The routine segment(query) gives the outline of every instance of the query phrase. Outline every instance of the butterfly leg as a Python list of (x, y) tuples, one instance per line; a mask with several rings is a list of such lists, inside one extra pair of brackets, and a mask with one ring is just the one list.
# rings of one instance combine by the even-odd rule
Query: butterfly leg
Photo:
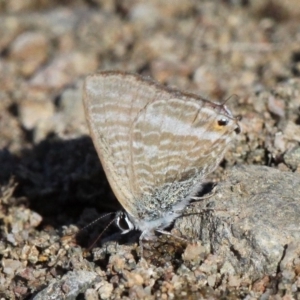
[(139, 238), (139, 242), (141, 257), (143, 257), (143, 240), (152, 240), (156, 237), (155, 236), (154, 232), (146, 230), (144, 230), (141, 234)]
[(188, 241), (187, 239), (180, 237), (169, 232), (164, 230), (158, 229), (156, 229), (156, 231), (162, 234), (163, 234), (174, 237), (175, 238), (183, 242), (187, 243)]

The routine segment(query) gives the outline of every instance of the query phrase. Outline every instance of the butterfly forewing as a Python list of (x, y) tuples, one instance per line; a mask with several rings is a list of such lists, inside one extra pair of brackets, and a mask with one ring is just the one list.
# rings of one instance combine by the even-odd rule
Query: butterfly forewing
[(134, 75), (117, 72), (103, 72), (95, 75), (88, 76), (85, 82), (84, 91), (84, 103), (87, 120), (95, 147), (99, 156), (109, 182), (116, 196), (124, 208), (128, 211), (134, 212), (134, 197), (129, 180), (131, 176), (129, 164), (131, 160), (130, 133), (131, 127), (139, 112), (148, 104), (162, 97), (166, 99), (171, 96), (165, 91), (157, 89), (155, 84), (150, 80), (141, 81), (139, 77)]

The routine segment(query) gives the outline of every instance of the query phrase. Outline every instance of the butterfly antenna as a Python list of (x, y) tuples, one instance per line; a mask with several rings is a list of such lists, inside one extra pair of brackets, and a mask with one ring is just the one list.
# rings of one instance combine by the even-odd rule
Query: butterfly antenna
[[(64, 235), (61, 239), (61, 241), (65, 241), (68, 240), (81, 233), (88, 228), (92, 226), (99, 221), (104, 218), (113, 214), (115, 214), (115, 212), (110, 212), (112, 213), (107, 213), (101, 216), (90, 223), (82, 228), (78, 231), (74, 233)], [(101, 236), (105, 230), (106, 230), (108, 226), (106, 226), (106, 228), (101, 232)], [(110, 221), (109, 226), (111, 223)]]
[(233, 94), (231, 95), (222, 102), (222, 105), (226, 105), (226, 104), (229, 100), (233, 98), (237, 100), (239, 99), (239, 96), (237, 94)]
[(111, 213), (107, 213), (101, 216), (90, 223), (82, 228), (79, 232), (80, 232), (87, 229), (88, 228), (92, 226), (99, 221), (104, 218), (113, 214), (115, 214), (115, 212), (109, 212)]
[[(84, 251), (86, 253), (90, 251), (92, 249), (102, 236), (105, 231), (115, 222), (116, 218), (112, 219), (114, 220), (111, 220), (101, 232), (91, 245)], [(113, 214), (116, 214), (114, 213), (110, 213), (105, 215), (106, 216)], [(96, 221), (93, 221), (94, 224), (97, 220), (94, 220)], [(91, 225), (90, 223), (88, 226)]]
[[(236, 94), (232, 94), (232, 95), (225, 99), (221, 104), (222, 107), (225, 108), (226, 111), (227, 109), (225, 106), (228, 101), (233, 98), (237, 100), (239, 99), (239, 96)], [(241, 115), (236, 115), (238, 116), (232, 116), (230, 117), (237, 121), (241, 121), (242, 117)]]

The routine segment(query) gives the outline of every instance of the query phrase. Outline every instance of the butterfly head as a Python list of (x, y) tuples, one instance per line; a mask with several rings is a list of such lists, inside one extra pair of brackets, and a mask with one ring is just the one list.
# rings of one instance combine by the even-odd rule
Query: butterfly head
[(231, 111), (227, 108), (225, 104), (217, 104), (219, 112), (219, 116), (218, 117), (215, 121), (213, 125), (213, 130), (221, 133), (222, 132), (226, 132), (230, 131), (236, 133), (234, 134), (238, 134), (242, 131), (240, 127), (239, 122), (241, 118), (238, 116), (236, 117), (232, 115)]
[(115, 221), (115, 223), (122, 232), (122, 234), (125, 234), (135, 229), (135, 227), (134, 225), (128, 216), (126, 212), (122, 211), (118, 211), (116, 214)]

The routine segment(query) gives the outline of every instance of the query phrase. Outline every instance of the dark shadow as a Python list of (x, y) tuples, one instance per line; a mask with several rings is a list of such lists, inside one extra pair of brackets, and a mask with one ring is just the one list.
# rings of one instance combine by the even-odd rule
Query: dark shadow
[[(23, 150), (19, 156), (12, 155), (8, 150), (4, 149), (0, 150), (0, 184), (5, 185), (13, 175), (18, 185), (14, 194), (15, 197), (27, 198), (26, 202), (29, 208), (41, 215), (43, 219), (41, 227), (50, 226), (57, 230), (64, 225), (73, 224), (81, 228), (98, 217), (103, 213), (115, 211), (119, 209), (120, 205), (111, 191), (90, 137), (86, 136), (71, 140), (62, 140), (55, 138), (49, 138), (41, 142), (29, 150)], [(88, 211), (91, 211), (90, 218)]]

